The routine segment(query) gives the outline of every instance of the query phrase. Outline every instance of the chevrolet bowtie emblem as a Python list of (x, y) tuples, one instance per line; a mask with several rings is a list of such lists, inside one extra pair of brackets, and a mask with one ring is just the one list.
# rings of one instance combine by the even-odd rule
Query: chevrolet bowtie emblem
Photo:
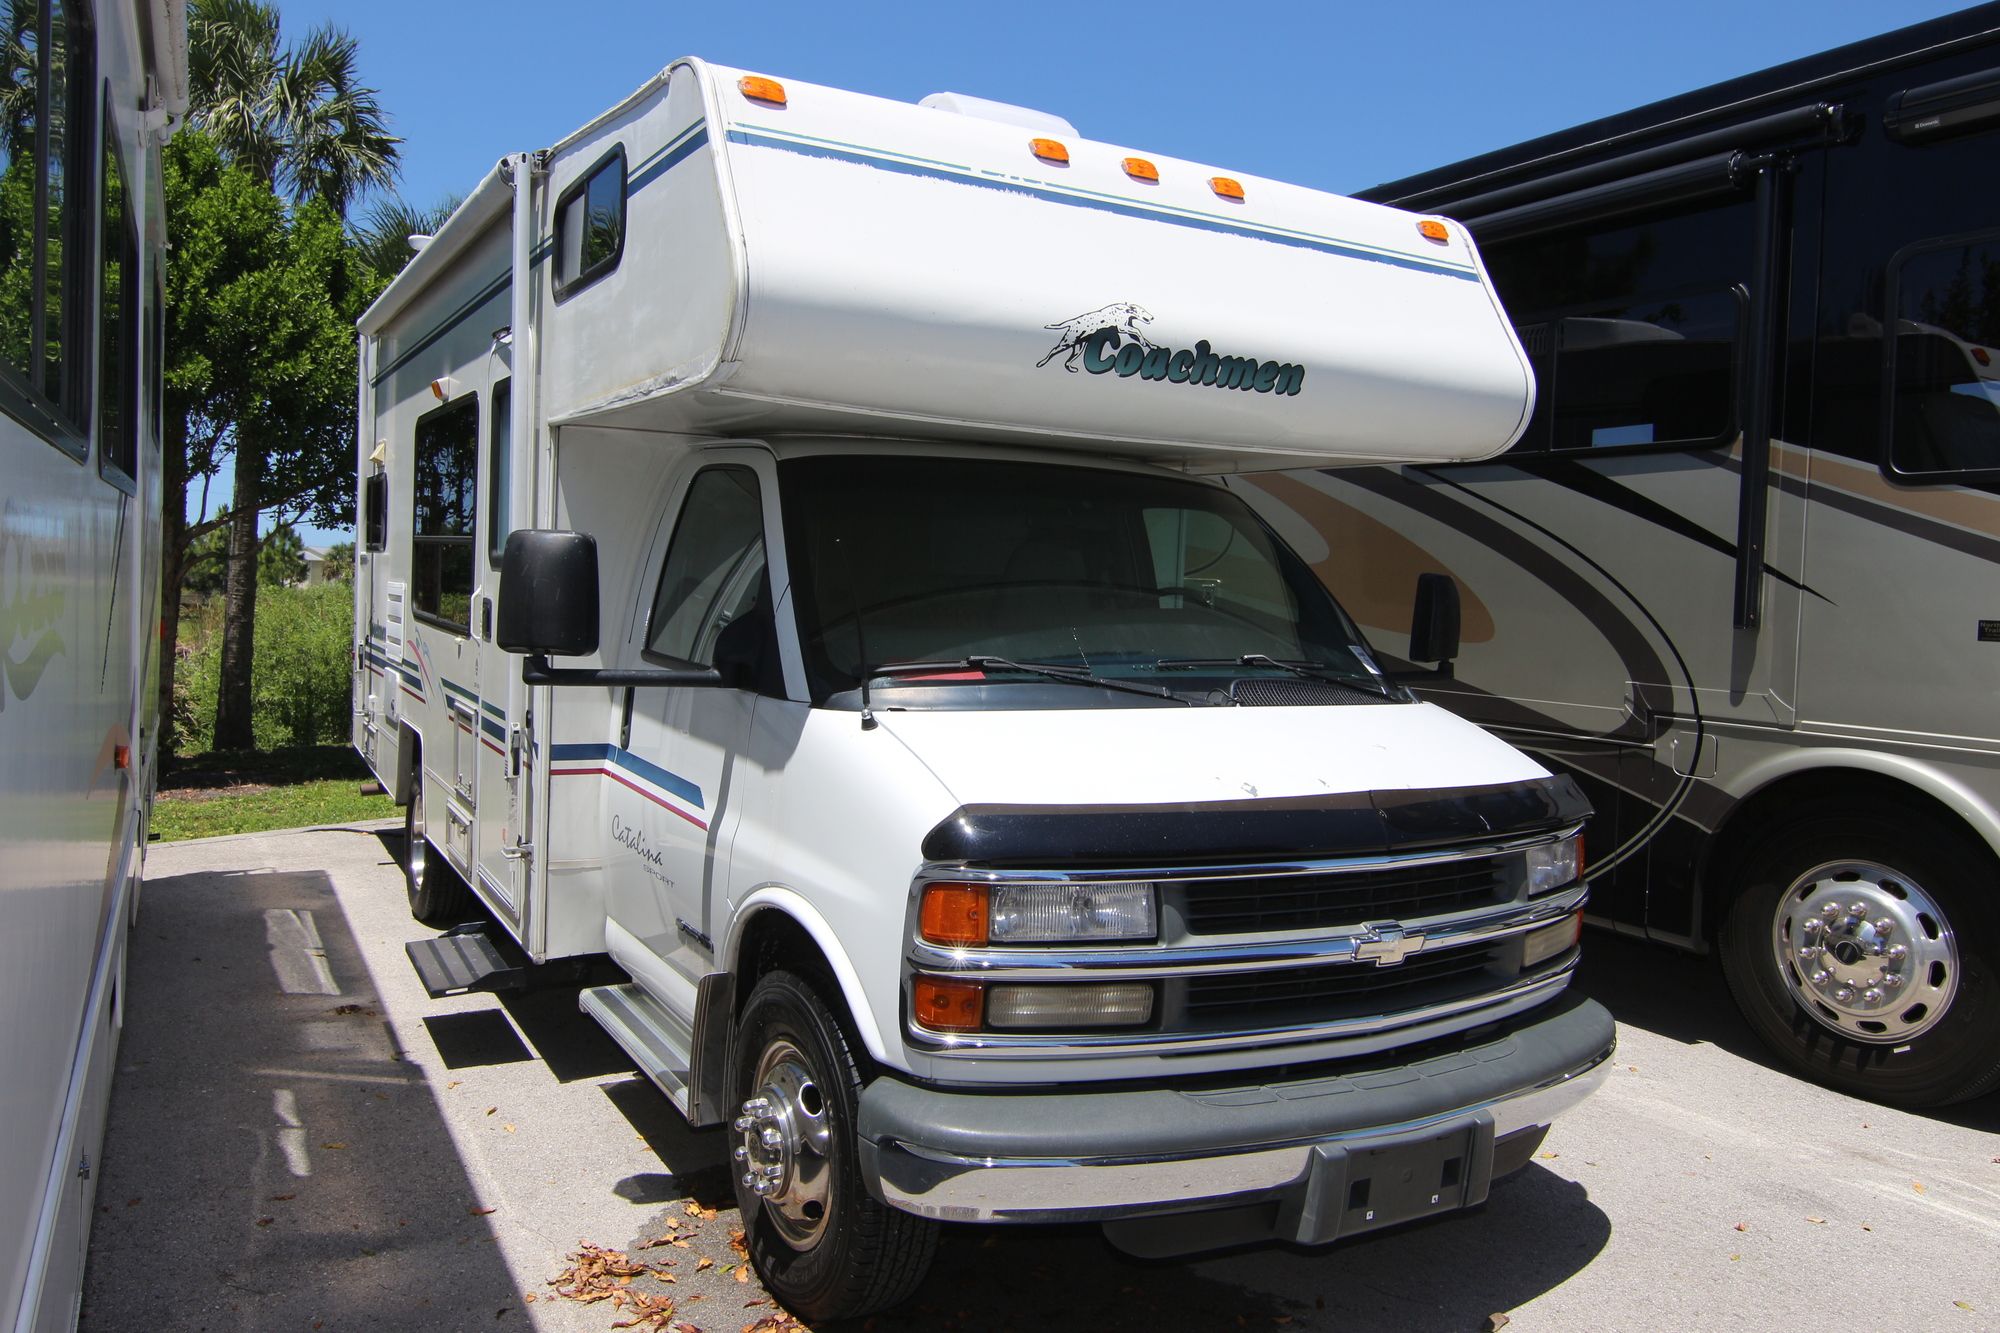
[(1355, 941), (1355, 961), (1374, 961), (1379, 967), (1398, 964), (1411, 954), (1423, 950), (1426, 937), (1421, 933), (1406, 933), (1399, 922), (1370, 923), (1364, 927), (1364, 933)]

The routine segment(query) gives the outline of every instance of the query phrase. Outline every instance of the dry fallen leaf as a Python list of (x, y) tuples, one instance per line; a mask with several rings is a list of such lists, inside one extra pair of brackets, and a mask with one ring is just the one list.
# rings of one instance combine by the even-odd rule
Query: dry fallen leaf
[(484, 1216), (489, 1215), (497, 1211), (497, 1207), (489, 1206), (469, 1206), (467, 1210), (469, 1215), (478, 1216)]
[(1734, 1229), (1739, 1232), (1747, 1232), (1750, 1228), (1746, 1222), (1739, 1222), (1735, 1224)]
[(323, 1142), (321, 1145), (322, 1149), (331, 1150), (343, 1150), (348, 1146), (343, 1142), (333, 1141), (335, 1142)]
[(738, 1229), (731, 1232), (729, 1243), (732, 1250), (748, 1259), (746, 1236), (744, 1230)]
[(490, 1117), (497, 1112), (497, 1106), (487, 1107), (484, 1114)]
[(713, 1267), (714, 1261), (710, 1258), (703, 1256), (697, 1262), (695, 1272), (701, 1272)]
[(1504, 1313), (1497, 1312), (1488, 1316), (1486, 1323), (1487, 1333), (1497, 1333), (1511, 1322), (1510, 1317)]
[(524, 1303), (532, 1304), (538, 1300), (538, 1294), (533, 1292), (527, 1292), (523, 1294)]
[(1559, 1153), (1552, 1151), (1543, 1151), (1537, 1155), (1543, 1159), (1554, 1159), (1559, 1157)]
[(257, 1227), (267, 1227), (275, 1222), (275, 1217), (261, 1217), (256, 1220)]
[(1729, 1261), (1733, 1263), (1741, 1261), (1741, 1253), (1732, 1253), (1729, 1257)]
[(1914, 1192), (1921, 1195), (1927, 1192), (1926, 1187), (1922, 1182), (1912, 1181), (1911, 1186)]
[(296, 1193), (286, 1193), (277, 1195), (269, 1196), (270, 1201), (290, 1201), (296, 1198)]
[(1820, 1225), (1824, 1225), (1827, 1220), (1822, 1217), (1808, 1215), (1806, 1219), (1809, 1223)]
[(514, 1124), (509, 1123), (502, 1126), (504, 1131), (511, 1134), (517, 1132)]
[(460, 1080), (451, 1080), (446, 1085), (447, 1090), (454, 1089), (462, 1084)]
[(1969, 1302), (1962, 1300), (1955, 1300), (1953, 1303), (1956, 1307), (1967, 1311), (1971, 1311), (1975, 1308)]
[(737, 1265), (734, 1273), (735, 1281), (739, 1284), (747, 1285), (750, 1280), (750, 1266), (746, 1263)]
[(1868, 1232), (1872, 1232), (1872, 1226), (1865, 1224), (1861, 1224), (1861, 1230)]

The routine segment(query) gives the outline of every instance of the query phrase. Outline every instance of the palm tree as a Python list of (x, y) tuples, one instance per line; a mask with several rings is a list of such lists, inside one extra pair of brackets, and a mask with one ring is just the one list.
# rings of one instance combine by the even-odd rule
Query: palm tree
[[(228, 160), (249, 171), (295, 204), (318, 200), (343, 218), (358, 195), (372, 187), (386, 187), (396, 175), (399, 139), (390, 133), (375, 90), (358, 84), (355, 39), (329, 23), (313, 30), (301, 44), (285, 47), (277, 9), (261, 0), (192, 0), (188, 7), (191, 124), (210, 135)], [(223, 650), (213, 744), (220, 749), (252, 748), (252, 674), (258, 538), (267, 443), (238, 432), (227, 552)]]
[(412, 237), (433, 235), (462, 202), (462, 196), (452, 195), (427, 208), (415, 206), (397, 197), (388, 198), (376, 204), (354, 230), (365, 264), (385, 280), (394, 278), (415, 254), (410, 243)]

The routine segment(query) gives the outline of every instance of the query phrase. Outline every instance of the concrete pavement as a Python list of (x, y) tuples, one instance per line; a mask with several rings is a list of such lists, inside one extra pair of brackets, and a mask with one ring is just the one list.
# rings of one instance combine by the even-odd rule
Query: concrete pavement
[[(731, 1333), (773, 1313), (754, 1279), (739, 1283), (722, 1133), (692, 1130), (576, 1007), (574, 990), (429, 1000), (401, 950), (424, 931), (409, 920), (395, 855), (401, 830), (353, 829), (252, 835), (154, 847), (130, 956), (126, 1018), (86, 1289), (83, 1329), (607, 1329), (627, 1314), (559, 1299), (548, 1285), (581, 1241), (629, 1251), (675, 1277), (635, 1285), (677, 1299), (679, 1318), (710, 1333)], [(1768, 1329), (1828, 1323), (1913, 1330), (2000, 1330), (2000, 1100), (1925, 1116), (1887, 1110), (1796, 1081), (1764, 1063), (1707, 962), (1594, 934), (1581, 981), (1621, 1018), (1618, 1070), (1600, 1093), (1556, 1126), (1539, 1156), (1477, 1212), (1320, 1251), (1262, 1248), (1186, 1263), (1139, 1263), (1116, 1254), (1090, 1229), (949, 1229), (931, 1279), (908, 1308), (872, 1322), (876, 1330), (1481, 1329), (1503, 1312), (1511, 1330)], [(684, 1244), (634, 1249), (671, 1233)]]

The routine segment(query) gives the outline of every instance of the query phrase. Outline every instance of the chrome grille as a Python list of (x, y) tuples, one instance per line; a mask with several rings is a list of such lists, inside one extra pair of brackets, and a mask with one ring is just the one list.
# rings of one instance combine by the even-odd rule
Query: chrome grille
[(1491, 946), (1424, 951), (1390, 967), (1354, 964), (1289, 969), (1248, 974), (1198, 977), (1187, 980), (1181, 1002), (1191, 1028), (1243, 1027), (1274, 1019), (1291, 1024), (1391, 1013), (1450, 1000), (1495, 986), (1502, 952), (1519, 952)]
[(1492, 856), (1389, 869), (1248, 878), (1220, 878), (1192, 881), (1183, 887), (1183, 918), (1190, 935), (1241, 934), (1349, 926), (1377, 920), (1410, 920), (1488, 906), (1513, 896), (1506, 862)]

